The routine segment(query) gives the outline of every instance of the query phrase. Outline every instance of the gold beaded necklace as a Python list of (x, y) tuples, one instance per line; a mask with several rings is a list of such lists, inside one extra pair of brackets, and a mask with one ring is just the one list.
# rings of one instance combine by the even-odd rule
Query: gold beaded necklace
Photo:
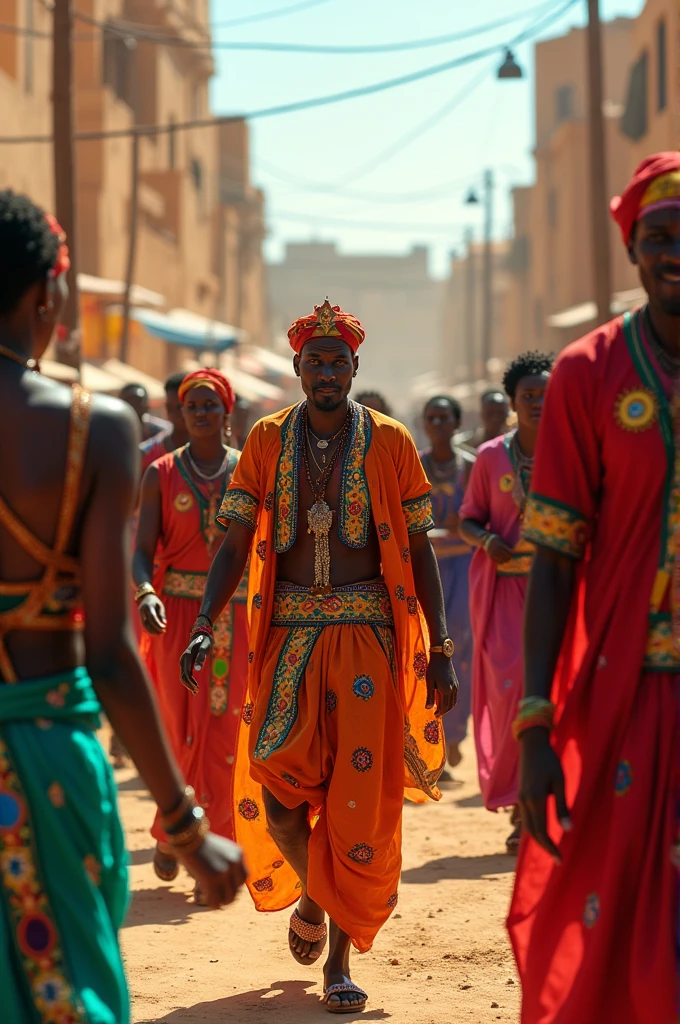
[(333, 512), (327, 502), (325, 497), (328, 484), (341, 453), (344, 449), (349, 432), (351, 421), (350, 409), (338, 434), (337, 446), (315, 483), (312, 476), (309, 460), (311, 447), (309, 443), (307, 410), (305, 405), (302, 457), (314, 503), (307, 513), (308, 525), (308, 533), (314, 535), (315, 562), (314, 569), (314, 582), (310, 593), (315, 596), (325, 596), (331, 593), (332, 589), (330, 578), (331, 574), (329, 540), (330, 531), (333, 521)]

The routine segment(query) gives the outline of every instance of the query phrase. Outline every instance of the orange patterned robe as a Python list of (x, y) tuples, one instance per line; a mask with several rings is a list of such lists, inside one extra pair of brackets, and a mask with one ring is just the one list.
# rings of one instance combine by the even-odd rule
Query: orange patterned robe
[(302, 588), (276, 581), (276, 554), (290, 549), (301, 526), (298, 504), (302, 417), (300, 405), (261, 420), (251, 431), (217, 520), (226, 526), (234, 519), (254, 531), (248, 598), (251, 644), (248, 690), (242, 716), (234, 781), (236, 837), (243, 846), (250, 872), (248, 884), (258, 911), (279, 911), (300, 898), (300, 882), (267, 833), (261, 788), (263, 784), (287, 807), (310, 804), (309, 893), (351, 937), (355, 948), (365, 952), (396, 905), (401, 863), (401, 817), (405, 791), (413, 800), (440, 799), (437, 781), (444, 762), (443, 731), (432, 710), (426, 710), (427, 633), (415, 593), (408, 534), (432, 528), (429, 486), (410, 435), (397, 421), (351, 403), (352, 429), (343, 462), (338, 528), (347, 547), (365, 546), (372, 516), (380, 541), (383, 578), (338, 589), (319, 599)]

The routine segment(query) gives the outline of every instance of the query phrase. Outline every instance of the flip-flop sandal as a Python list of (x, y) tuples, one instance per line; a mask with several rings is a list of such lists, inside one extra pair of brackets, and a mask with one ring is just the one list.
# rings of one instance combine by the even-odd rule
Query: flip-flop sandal
[(521, 822), (517, 822), (513, 831), (507, 839), (506, 842), (506, 850), (509, 855), (517, 855), (521, 843), (522, 827)]
[(312, 966), (318, 962), (325, 947), (327, 938), (327, 923), (316, 924), (305, 921), (295, 908), (289, 923), (290, 930), (299, 938), (315, 945), (321, 944), (316, 958), (301, 955), (293, 948), (289, 936), (289, 949), (296, 962), (304, 966)]
[[(326, 1006), (326, 1010), (331, 1013), (341, 1014), (362, 1012), (366, 1007), (368, 996), (363, 990), (348, 979), (347, 982), (332, 985), (325, 989), (323, 998), (323, 1002)], [(330, 1004), (329, 1000), (335, 995), (339, 995), (346, 993), (361, 996), (362, 1002), (340, 1002), (336, 1004)]]
[(179, 863), (177, 859), (170, 854), (164, 854), (157, 846), (154, 853), (153, 864), (154, 872), (160, 880), (168, 883), (174, 881), (177, 877), (179, 873)]

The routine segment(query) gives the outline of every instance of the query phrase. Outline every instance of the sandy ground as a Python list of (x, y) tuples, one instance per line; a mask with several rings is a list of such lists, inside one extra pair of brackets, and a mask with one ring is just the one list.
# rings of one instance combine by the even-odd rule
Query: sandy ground
[[(448, 785), (440, 805), (405, 806), (404, 863), (399, 907), (368, 954), (354, 957), (354, 979), (369, 992), (369, 1006), (363, 1014), (346, 1014), (341, 1020), (391, 1021), (395, 1024), (473, 1024), (518, 1020), (520, 990), (503, 924), (509, 900), (514, 862), (502, 852), (509, 829), (507, 815), (491, 815), (481, 806), (472, 747), (468, 739), (463, 764), (454, 772), (459, 782)], [(293, 1024), (330, 1018), (320, 1003), (321, 966), (306, 969), (296, 964), (287, 952), (287, 914), (257, 915), (246, 891), (232, 907), (217, 913), (195, 907), (189, 897), (193, 885), (184, 872), (171, 888), (157, 881), (151, 868), (152, 842), (148, 830), (153, 814), (153, 804), (133, 771), (118, 772), (122, 811), (130, 843), (133, 898), (122, 940), (133, 999), (134, 1023), (205, 1024)]]

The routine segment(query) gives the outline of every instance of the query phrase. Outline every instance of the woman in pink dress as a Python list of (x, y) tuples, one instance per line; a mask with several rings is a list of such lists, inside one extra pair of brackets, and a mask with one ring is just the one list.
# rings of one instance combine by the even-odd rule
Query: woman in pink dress
[(521, 539), (521, 521), (530, 486), (531, 472), (545, 390), (552, 365), (552, 357), (531, 351), (520, 356), (507, 368), (503, 383), (518, 421), (517, 429), (480, 446), (460, 512), (460, 534), (467, 543), (477, 548), (470, 569), (470, 608), (474, 647), (472, 681), (472, 710), (480, 787), (485, 805), (491, 811), (512, 807), (513, 830), (506, 843), (509, 854), (518, 850), (521, 829), (517, 807), (519, 748), (511, 730), (523, 684), (522, 623), (527, 581), (534, 547)]

